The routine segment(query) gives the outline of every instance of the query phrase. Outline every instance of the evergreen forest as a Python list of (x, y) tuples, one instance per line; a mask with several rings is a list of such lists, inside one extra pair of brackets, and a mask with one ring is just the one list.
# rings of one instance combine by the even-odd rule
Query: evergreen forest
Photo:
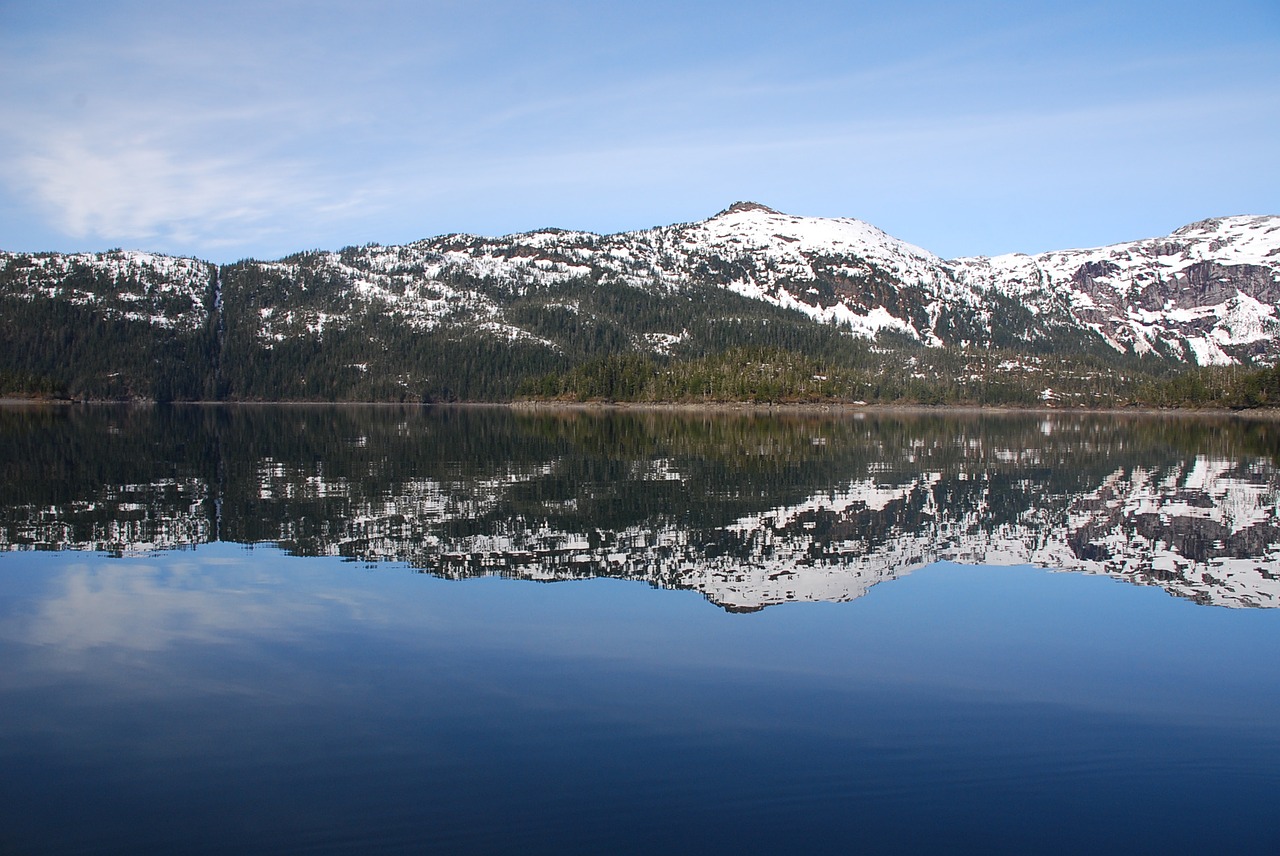
[[(929, 347), (891, 332), (866, 340), (802, 315), (710, 285), (679, 290), (641, 289), (593, 276), (535, 289), (460, 275), (451, 286), (503, 298), (502, 325), (459, 310), (426, 329), (376, 303), (352, 304), (348, 285), (302, 254), (288, 277), (271, 266), (249, 261), (210, 270), (200, 325), (158, 324), (128, 316), (106, 299), (97, 302), (42, 298), (0, 280), (0, 394), (12, 397), (82, 400), (476, 402), (542, 401), (679, 403), (995, 405), (1081, 408), (1152, 407), (1254, 408), (1280, 405), (1280, 368), (1195, 367), (1160, 357), (1135, 357), (1079, 337), (1030, 343), (1017, 337), (1017, 306), (1002, 308), (1003, 327), (981, 346)], [(77, 272), (83, 293), (109, 295), (126, 286), (151, 295), (155, 285), (101, 281), (88, 269)], [(264, 335), (263, 318), (288, 319), (274, 336)]]

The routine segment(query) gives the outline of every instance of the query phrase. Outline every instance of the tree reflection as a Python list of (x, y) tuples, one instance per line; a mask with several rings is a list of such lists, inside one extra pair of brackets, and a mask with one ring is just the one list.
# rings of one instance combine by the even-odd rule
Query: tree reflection
[(192, 546), (212, 541), (274, 542), (296, 555), (336, 555), (362, 561), (397, 561), (445, 577), (501, 574), (540, 580), (612, 575), (700, 591), (726, 608), (751, 609), (788, 600), (850, 600), (875, 583), (933, 561), (1024, 563), (1105, 573), (1204, 602), (1237, 606), (1274, 606), (1280, 603), (1280, 494), (1275, 423), (1227, 419), (1055, 414), (857, 413), (397, 407), (245, 406), (102, 407), (0, 408), (0, 547), (7, 549), (81, 549), (123, 554)]

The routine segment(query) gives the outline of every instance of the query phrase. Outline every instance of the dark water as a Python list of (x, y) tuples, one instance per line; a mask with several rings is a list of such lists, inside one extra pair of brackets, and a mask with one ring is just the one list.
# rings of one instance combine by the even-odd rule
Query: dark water
[(860, 853), (903, 852), (1275, 853), (1280, 844), (1280, 477), (1276, 423), (1120, 418), (520, 414), (505, 410), (267, 408), (0, 409), (0, 852)]

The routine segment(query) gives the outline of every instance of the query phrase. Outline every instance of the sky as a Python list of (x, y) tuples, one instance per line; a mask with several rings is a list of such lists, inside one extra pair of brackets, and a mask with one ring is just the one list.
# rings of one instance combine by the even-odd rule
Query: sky
[(718, 2), (507, 2), (431, 0), (416, 2), (111, 2), (0, 0), (0, 250), (93, 251), (122, 246), (224, 262), (374, 242), (393, 245), (451, 232), (498, 235), (551, 226), (607, 233), (705, 219), (737, 200), (754, 200), (795, 215), (856, 217), (945, 257), (1095, 246), (1164, 234), (1196, 219), (1235, 214), (1280, 214), (1280, 4), (1273, 0), (1204, 2)]

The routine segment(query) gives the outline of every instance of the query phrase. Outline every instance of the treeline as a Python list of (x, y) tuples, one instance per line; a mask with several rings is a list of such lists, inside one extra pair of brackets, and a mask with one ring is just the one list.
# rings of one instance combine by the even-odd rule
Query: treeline
[(1252, 370), (1235, 367), (1210, 367), (1187, 370), (1142, 385), (1137, 395), (1144, 403), (1161, 407), (1218, 407), (1234, 409), (1280, 407), (1280, 365), (1267, 368)]
[(547, 374), (525, 381), (518, 391), (522, 399), (582, 402), (690, 403), (746, 402), (759, 404), (826, 403), (1093, 407), (1110, 408), (1132, 406), (1242, 409), (1280, 406), (1280, 367), (1256, 370), (1212, 368), (1171, 372), (1164, 363), (1135, 361), (1120, 364), (1094, 357), (1041, 359), (999, 351), (968, 352), (955, 348), (877, 349), (875, 363), (859, 366), (841, 365), (784, 349), (735, 347), (711, 356), (686, 360), (664, 360), (635, 353), (593, 358), (565, 372)]
[(859, 385), (852, 370), (837, 370), (816, 359), (795, 352), (778, 349), (733, 347), (719, 354), (690, 360), (659, 362), (650, 356), (635, 354), (613, 355), (592, 359), (563, 374), (548, 374), (524, 384), (520, 390), (522, 397), (579, 401), (682, 402), (820, 402), (845, 397)]

